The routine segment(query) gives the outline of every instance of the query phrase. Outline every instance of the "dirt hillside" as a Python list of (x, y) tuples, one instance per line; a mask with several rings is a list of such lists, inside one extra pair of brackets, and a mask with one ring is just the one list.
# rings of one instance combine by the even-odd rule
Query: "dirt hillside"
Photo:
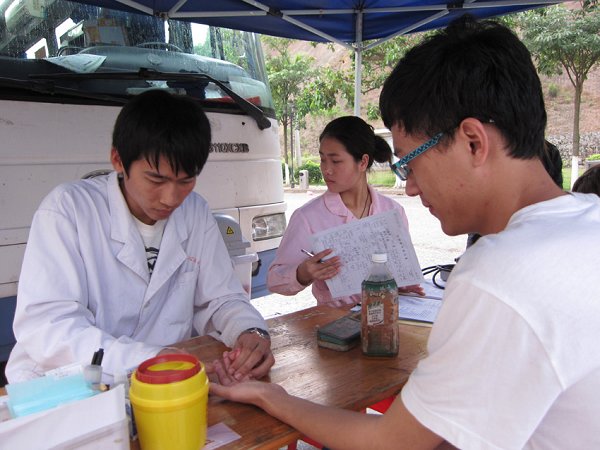
[[(550, 77), (542, 77), (548, 116), (547, 136), (560, 136), (564, 139), (570, 139), (573, 127), (573, 100), (574, 90), (565, 72), (562, 76)], [(581, 134), (590, 133), (600, 133), (600, 66), (590, 74), (584, 86), (580, 122), (580, 130)], [(320, 44), (315, 46), (310, 43), (302, 41), (296, 41), (291, 48), (292, 52), (304, 54), (314, 58), (314, 65), (336, 67), (351, 67), (351, 60), (349, 51), (338, 45), (328, 45)], [(317, 154), (318, 135), (330, 118), (316, 117), (308, 117), (307, 122), (307, 128), (300, 131), (301, 147), (302, 153)], [(363, 96), (361, 104), (362, 117), (366, 117), (366, 108), (368, 104), (377, 104), (379, 91), (373, 91)], [(345, 105), (340, 101), (341, 115), (354, 113), (352, 105)], [(374, 121), (370, 123), (376, 128), (383, 128), (381, 121)]]

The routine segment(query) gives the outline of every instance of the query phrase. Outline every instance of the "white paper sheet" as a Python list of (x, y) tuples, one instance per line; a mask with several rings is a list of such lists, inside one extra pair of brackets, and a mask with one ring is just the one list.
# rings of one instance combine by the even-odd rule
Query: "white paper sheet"
[(74, 55), (63, 56), (46, 58), (47, 61), (78, 73), (90, 73), (96, 71), (102, 64), (106, 58), (106, 56), (87, 54), (76, 54)]
[(222, 446), (241, 438), (241, 436), (235, 432), (233, 430), (223, 423), (219, 423), (207, 428), (207, 440), (203, 450), (211, 450), (216, 449)]
[(440, 309), (442, 304), (442, 300), (422, 297), (399, 295), (399, 320), (406, 320), (432, 323), (434, 322)]
[(401, 216), (397, 210), (391, 210), (386, 212), (375, 215), (317, 233), (311, 236), (313, 251), (318, 252), (331, 247), (334, 251), (332, 255), (341, 257), (342, 266), (339, 274), (326, 281), (333, 298), (360, 294), (362, 282), (366, 277), (371, 266), (371, 254), (376, 253), (388, 253), (388, 267), (399, 287), (421, 283), (423, 278), (417, 257), (407, 229), (403, 226)]

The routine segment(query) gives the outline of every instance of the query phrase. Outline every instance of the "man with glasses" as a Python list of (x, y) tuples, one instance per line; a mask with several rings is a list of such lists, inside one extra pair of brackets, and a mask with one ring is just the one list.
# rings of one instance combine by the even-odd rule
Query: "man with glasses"
[(434, 146), (439, 142), (443, 135), (443, 133), (438, 133), (426, 142), (418, 147), (414, 150), (410, 152), (395, 163), (389, 163), (391, 170), (403, 181), (407, 181), (408, 177), (410, 173), (410, 167), (408, 166), (408, 162)]
[[(213, 393), (256, 404), (327, 446), (342, 448), (434, 448), (444, 441), (462, 449), (573, 448), (600, 448), (600, 354), (597, 343), (600, 326), (600, 286), (596, 283), (600, 257), (600, 198), (563, 192), (553, 181), (542, 164), (546, 115), (540, 81), (527, 49), (510, 30), (496, 23), (464, 17), (450, 24), (448, 28), (409, 51), (386, 80), (379, 100), (383, 121), (391, 129), (398, 160), (393, 169), (406, 181), (406, 194), (419, 197), (449, 236), (477, 232), (484, 236), (460, 258), (446, 285), (443, 304), (429, 337), (428, 354), (419, 364), (399, 396), (384, 416), (363, 415), (317, 406), (286, 394), (280, 387), (260, 383), (213, 386)], [(219, 368), (224, 384), (230, 382)]]

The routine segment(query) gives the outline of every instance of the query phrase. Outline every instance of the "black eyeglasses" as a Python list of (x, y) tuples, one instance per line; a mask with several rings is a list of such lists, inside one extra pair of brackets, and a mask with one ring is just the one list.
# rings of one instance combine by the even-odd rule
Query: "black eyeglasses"
[(440, 139), (443, 137), (444, 133), (440, 132), (427, 141), (423, 144), (410, 152), (398, 161), (394, 163), (390, 163), (390, 168), (401, 180), (406, 181), (411, 171), (410, 167), (407, 164), (412, 160), (434, 146), (439, 143)]

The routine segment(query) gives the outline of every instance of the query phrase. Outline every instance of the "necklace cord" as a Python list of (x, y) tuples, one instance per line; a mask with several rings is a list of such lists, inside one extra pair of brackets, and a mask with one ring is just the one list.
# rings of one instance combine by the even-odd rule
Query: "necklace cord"
[(364, 215), (368, 202), (370, 198), (370, 192), (367, 187), (367, 195), (363, 209), (361, 214), (359, 218), (360, 219), (362, 219)]

